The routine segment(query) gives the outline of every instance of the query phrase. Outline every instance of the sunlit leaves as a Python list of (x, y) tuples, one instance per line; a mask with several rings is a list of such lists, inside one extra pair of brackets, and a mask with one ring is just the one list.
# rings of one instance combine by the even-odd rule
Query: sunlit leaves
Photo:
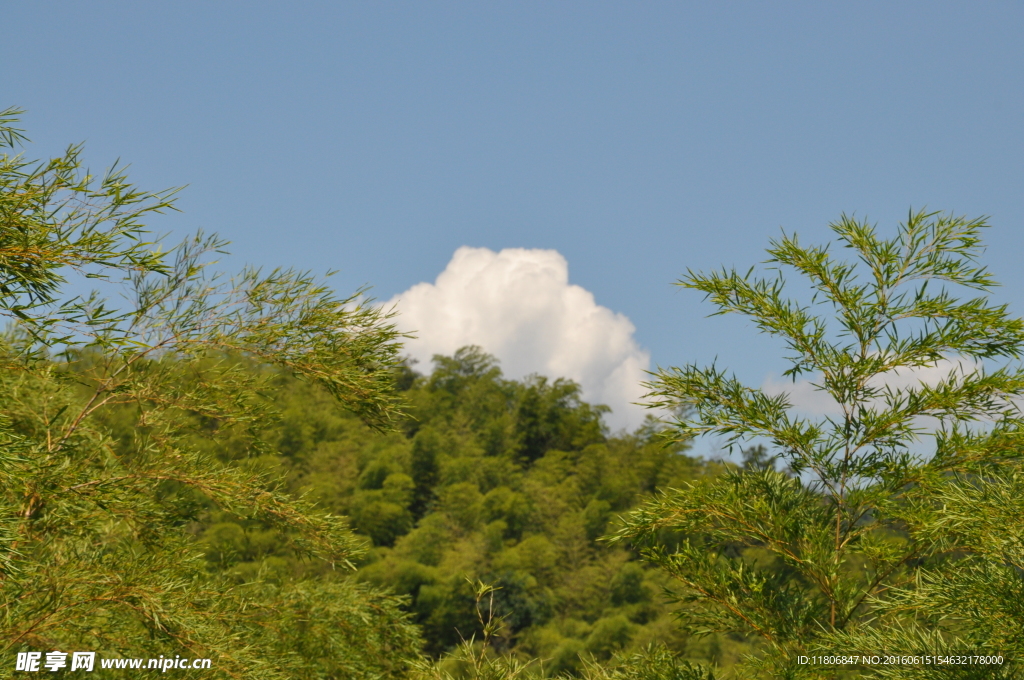
[[(269, 447), (258, 432), (274, 415), (274, 376), (284, 372), (320, 385), (373, 429), (384, 429), (402, 412), (391, 383), (401, 337), (384, 312), (361, 294), (338, 298), (322, 279), (302, 271), (247, 269), (233, 279), (210, 272), (214, 257), (226, 244), (216, 237), (200, 234), (165, 252), (142, 223), (148, 216), (173, 208), (172, 192), (150, 193), (135, 188), (117, 166), (98, 179), (81, 168), (80, 147), (71, 147), (63, 156), (37, 164), (12, 155), (0, 155), (0, 314), (12, 325), (0, 342), (0, 627), (4, 649), (89, 649), (128, 656), (183, 655), (212, 658), (220, 676), (267, 678), (300, 677), (379, 677), (382, 672), (400, 672), (405, 662), (383, 663), (377, 650), (391, 646), (403, 655), (415, 654), (415, 634), (393, 601), (362, 588), (323, 583), (279, 589), (259, 578), (245, 588), (209, 572), (191, 533), (201, 512), (212, 510), (278, 529), (294, 557), (344, 569), (363, 546), (343, 520), (281, 490), (280, 483), (254, 466), (232, 465), (210, 452), (229, 445), (254, 458)], [(331, 650), (332, 662), (312, 671), (307, 660), (281, 649), (279, 662), (269, 662), (264, 649), (304, 630), (309, 651)], [(65, 286), (72, 275), (103, 284), (105, 294), (120, 293), (111, 301), (102, 294), (68, 295)], [(0, 145), (10, 148), (24, 139), (14, 125), (18, 111), (0, 112)], [(324, 618), (319, 625), (307, 626), (306, 610)]]
[[(826, 641), (846, 643), (886, 637), (871, 624), (901, 611), (965, 620), (986, 608), (982, 572), (1011, 589), (1000, 563), (1014, 563), (1008, 547), (1022, 532), (1003, 490), (1020, 486), (1012, 472), (1020, 459), (1018, 398), (1024, 393), (1024, 371), (1015, 364), (991, 366), (993, 360), (1017, 360), (1024, 349), (1024, 323), (984, 297), (957, 298), (957, 288), (987, 292), (996, 284), (987, 270), (977, 264), (985, 221), (923, 211), (911, 213), (892, 238), (883, 238), (871, 224), (845, 216), (831, 226), (838, 243), (809, 247), (789, 233), (772, 242), (768, 251), (774, 277), (726, 269), (706, 275), (690, 271), (680, 285), (703, 292), (719, 313), (739, 313), (750, 318), (761, 331), (781, 338), (789, 351), (787, 376), (797, 380), (806, 374), (834, 410), (817, 419), (797, 414), (785, 394), (773, 395), (746, 386), (715, 366), (665, 369), (650, 383), (649, 403), (679, 414), (667, 436), (680, 441), (713, 434), (731, 445), (753, 440), (768, 441), (793, 478), (774, 471), (746, 471), (664, 494), (628, 516), (617, 540), (631, 540), (678, 580), (693, 609), (687, 613), (691, 626), (761, 637), (766, 653), (750, 667), (752, 671), (787, 675), (804, 672), (791, 664), (797, 650), (828, 650)], [(970, 582), (977, 598), (963, 610), (940, 607), (934, 592)], [(679, 549), (667, 549), (658, 542), (670, 531), (688, 537)], [(792, 293), (782, 274), (794, 271), (805, 286)], [(775, 567), (759, 567), (759, 554), (771, 554)], [(923, 368), (934, 373), (928, 382), (912, 379)], [(950, 364), (947, 375), (934, 377), (935, 366)], [(934, 451), (922, 452), (925, 441), (934, 441)], [(910, 626), (911, 636), (928, 633)], [(905, 639), (894, 632), (891, 645)], [(770, 583), (771, 598), (761, 594)]]

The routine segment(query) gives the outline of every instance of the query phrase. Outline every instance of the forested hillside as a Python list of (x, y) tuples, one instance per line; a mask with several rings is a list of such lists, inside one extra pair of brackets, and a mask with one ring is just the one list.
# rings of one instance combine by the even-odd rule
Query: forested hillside
[[(337, 408), (331, 396), (313, 386), (281, 375), (274, 422), (261, 426), (260, 438), (269, 444), (265, 453), (253, 459), (245, 449), (234, 451), (234, 464), (257, 467), (289, 493), (304, 496), (322, 508), (351, 518), (353, 528), (373, 545), (359, 560), (357, 579), (408, 597), (405, 607), (422, 631), (425, 652), (437, 656), (455, 647), (461, 639), (482, 634), (474, 600), (475, 580), (495, 586), (494, 615), (503, 620), (494, 650), (543, 660), (549, 674), (578, 669), (581, 654), (603, 660), (615, 652), (659, 643), (704, 660), (731, 661), (741, 646), (729, 639), (688, 639), (676, 626), (663, 589), (668, 579), (638, 560), (634, 552), (599, 541), (616, 527), (617, 517), (656, 492), (721, 471), (721, 465), (690, 458), (682, 447), (657, 442), (655, 422), (632, 434), (609, 435), (601, 422), (601, 410), (582, 401), (575, 383), (536, 377), (521, 381), (504, 380), (496, 361), (476, 348), (465, 348), (452, 357), (437, 357), (435, 369), (425, 377), (402, 365), (398, 380), (412, 409), (398, 431), (382, 436)], [(212, 570), (223, 571), (241, 583), (259, 577), (285, 580), (324, 566), (295, 559), (284, 537), (259, 524), (215, 512), (204, 515), (194, 528)], [(196, 423), (199, 428), (217, 428), (216, 422)], [(219, 448), (216, 455), (233, 457)]]

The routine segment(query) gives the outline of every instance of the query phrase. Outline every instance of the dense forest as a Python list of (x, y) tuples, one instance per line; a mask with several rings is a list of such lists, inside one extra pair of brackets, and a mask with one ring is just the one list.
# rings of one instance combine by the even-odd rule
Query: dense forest
[[(412, 408), (400, 431), (384, 436), (373, 434), (353, 417), (339, 413), (329, 396), (287, 377), (278, 405), (281, 420), (261, 434), (275, 452), (260, 457), (258, 463), (290, 493), (309, 496), (320, 507), (351, 518), (354, 529), (374, 546), (358, 563), (357, 579), (408, 597), (406, 606), (423, 635), (425, 651), (436, 656), (454, 648), (461, 639), (481, 635), (474, 597), (474, 582), (482, 581), (496, 588), (492, 612), (503, 621), (494, 647), (530, 658), (543, 658), (550, 674), (577, 669), (581, 653), (604, 661), (614, 652), (660, 643), (714, 662), (737, 651), (736, 643), (724, 640), (689, 641), (675, 625), (663, 591), (668, 581), (627, 549), (600, 542), (621, 515), (661, 488), (677, 487), (722, 467), (686, 456), (684, 448), (658, 442), (656, 423), (629, 435), (610, 437), (601, 423), (601, 410), (581, 401), (575, 383), (538, 377), (519, 382), (504, 379), (495, 361), (475, 348), (465, 348), (452, 357), (438, 357), (428, 378), (403, 367), (399, 381)], [(212, 517), (203, 523), (199, 535), (212, 565), (243, 581), (268, 568), (287, 575), (307, 568), (289, 558), (282, 542), (267, 535), (262, 527), (240, 524), (225, 517)]]
[[(421, 632), (425, 653), (439, 657), (454, 650), (461, 641), (483, 635), (475, 594), (478, 581), (496, 589), (487, 607), (501, 625), (489, 643), (495, 652), (545, 660), (536, 672), (552, 675), (579, 670), (582, 657), (605, 661), (617, 652), (627, 652), (657, 644), (704, 661), (731, 663), (747, 648), (742, 641), (720, 636), (693, 640), (678, 630), (665, 591), (669, 580), (627, 548), (600, 541), (615, 528), (616, 518), (656, 492), (722, 471), (723, 465), (687, 457), (684, 446), (667, 446), (657, 438), (661, 427), (653, 420), (635, 433), (611, 437), (601, 421), (602, 409), (583, 402), (574, 382), (533, 377), (520, 382), (504, 379), (496, 361), (477, 348), (467, 347), (450, 357), (436, 357), (434, 370), (426, 377), (401, 364), (395, 380), (411, 408), (396, 431), (380, 435), (338, 407), (328, 392), (284, 374), (274, 374), (274, 413), (251, 434), (218, 432), (218, 421), (193, 417), (195, 443), (226, 463), (260, 471), (275, 489), (312, 501), (318, 508), (346, 517), (371, 548), (356, 561), (355, 580), (403, 596), (401, 607)], [(328, 577), (326, 564), (297, 558), (287, 537), (260, 521), (245, 521), (228, 512), (208, 509), (195, 513), (189, 528), (203, 550), (210, 571), (240, 583)], [(128, 413), (115, 411), (105, 426), (130, 451), (137, 422)], [(261, 441), (263, 449), (255, 456), (250, 442)]]
[[(122, 676), (112, 660), (156, 659), (182, 677), (467, 680), (583, 677), (589, 680), (712, 680), (716, 678), (1018, 678), (1024, 646), (1024, 477), (1021, 470), (1024, 322), (986, 297), (995, 280), (977, 261), (985, 220), (913, 211), (888, 239), (867, 223), (843, 217), (830, 227), (849, 260), (786, 235), (769, 244), (769, 265), (803, 276), (812, 294), (788, 296), (784, 278), (727, 270), (688, 274), (679, 285), (702, 292), (719, 313), (739, 313), (787, 346), (794, 381), (810, 377), (830, 411), (815, 419), (795, 409), (788, 396), (749, 387), (717, 366), (684, 365), (652, 373), (647, 401), (659, 415), (634, 432), (609, 433), (602, 406), (586, 403), (574, 382), (537, 376), (511, 381), (484, 349), (468, 346), (421, 369), (407, 361), (393, 315), (359, 292), (343, 298), (308, 271), (245, 269), (230, 277), (212, 269), (226, 243), (201, 233), (166, 248), (144, 228), (149, 215), (173, 209), (173, 194), (137, 190), (119, 168), (93, 178), (72, 146), (63, 156), (37, 163), (9, 153), (0, 157), (0, 313), (9, 325), (0, 339), (0, 632), (5, 655), (0, 673), (43, 671)], [(697, 436), (717, 436), (743, 454), (739, 464), (697, 459), (687, 453)], [(0, 114), (0, 145), (12, 149), (24, 141), (13, 109)], [(71, 278), (121, 293), (120, 304), (67, 292)], [(67, 667), (68, 652), (98, 652), (97, 668)]]

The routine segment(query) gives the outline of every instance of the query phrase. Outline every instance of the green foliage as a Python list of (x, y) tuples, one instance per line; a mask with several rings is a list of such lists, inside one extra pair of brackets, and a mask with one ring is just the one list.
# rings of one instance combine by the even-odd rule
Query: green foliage
[[(96, 279), (121, 276), (130, 271), (167, 273), (164, 255), (150, 250), (155, 244), (144, 239), (148, 235), (141, 222), (147, 215), (173, 209), (173, 190), (160, 193), (143, 192), (128, 183), (124, 169), (113, 167), (99, 180), (81, 169), (81, 146), (70, 146), (64, 155), (45, 162), (29, 161), (6, 152), (25, 140), (21, 130), (14, 127), (22, 111), (10, 108), (0, 112), (0, 200), (0, 315), (21, 321), (23, 329), (48, 336), (61, 330), (61, 322), (73, 320), (96, 328), (112, 318), (95, 300), (72, 299), (42, 315), (41, 310), (57, 302), (67, 270)], [(50, 338), (51, 342), (59, 342), (61, 338)]]
[(835, 632), (822, 644), (851, 645), (867, 648), (881, 644), (951, 657), (969, 649), (980, 655), (1001, 655), (1006, 664), (943, 669), (906, 667), (877, 670), (879, 676), (893, 678), (942, 677), (955, 678), (1015, 678), (1020, 676), (1019, 660), (1024, 650), (1024, 531), (1021, 520), (1024, 501), (1024, 481), (1017, 470), (997, 476), (947, 476), (927, 482), (913, 500), (907, 516), (915, 531), (957, 557), (923, 565), (913, 583), (894, 588), (886, 600), (878, 603), (884, 628), (877, 626)]
[(408, 623), (408, 616), (401, 610), (402, 600), (351, 580), (301, 579), (281, 585), (262, 584), (250, 595), (251, 605), (258, 609), (242, 619), (246, 625), (243, 639), (258, 650), (261, 662), (292, 678), (351, 678), (355, 680), (404, 677), (410, 663), (419, 659), (420, 640), (417, 629)]
[(617, 655), (610, 663), (603, 665), (592, 663), (587, 664), (583, 677), (587, 680), (715, 680), (716, 676), (712, 670), (693, 664), (662, 646), (651, 645), (644, 649), (628, 654)]
[(490, 642), (499, 633), (503, 619), (495, 614), (494, 599), (497, 588), (479, 581), (468, 581), (474, 592), (474, 606), (481, 637), (480, 642), (475, 644), (475, 637), (462, 641), (455, 653), (437, 661), (423, 660), (413, 664), (410, 675), (413, 680), (459, 680), (466, 677), (475, 680), (514, 680), (525, 677), (531, 669), (532, 662), (524, 663), (512, 656), (493, 654)]
[[(650, 385), (653, 402), (681, 414), (667, 435), (676, 442), (707, 434), (723, 435), (729, 443), (763, 437), (792, 474), (777, 472), (763, 451), (748, 453), (746, 469), (682, 485), (629, 514), (617, 537), (641, 547), (645, 557), (676, 579), (686, 630), (745, 636), (760, 647), (742, 672), (763, 677), (834, 677), (841, 670), (797, 664), (797, 656), (871, 650), (880, 654), (1003, 653), (1008, 664), (1000, 669), (898, 668), (860, 668), (858, 673), (905, 677), (1008, 677), (1020, 671), (1013, 656), (1021, 641), (1019, 607), (1021, 522), (1009, 498), (1019, 492), (1020, 418), (1013, 400), (1024, 392), (1024, 370), (1010, 365), (990, 367), (986, 362), (1018, 359), (1024, 346), (1024, 324), (981, 296), (961, 302), (947, 285), (986, 292), (995, 285), (987, 271), (975, 264), (984, 222), (918, 211), (889, 239), (882, 239), (872, 226), (844, 217), (831, 227), (854, 261), (837, 260), (827, 247), (801, 246), (795, 236), (783, 235), (768, 251), (780, 275), (770, 279), (728, 270), (708, 274), (690, 272), (680, 285), (703, 292), (723, 313), (748, 315), (762, 331), (782, 339), (789, 350), (789, 377), (808, 376), (836, 405), (835, 415), (809, 419), (794, 412), (788, 397), (748, 387), (715, 366), (662, 370)], [(809, 283), (811, 296), (805, 303), (785, 296), (781, 268), (793, 269)], [(935, 385), (906, 380), (913, 370), (933, 368), (948, 359), (952, 368)], [(684, 533), (685, 541), (668, 546), (660, 538), (666, 529)], [(934, 450), (922, 454), (925, 434), (933, 435)]]
[[(323, 389), (279, 374), (273, 378), (280, 418), (262, 423), (258, 438), (267, 444), (258, 464), (282, 481), (280, 490), (351, 518), (353, 528), (372, 543), (373, 549), (358, 562), (358, 579), (407, 597), (406, 610), (421, 629), (425, 651), (451, 671), (467, 640), (478, 654), (483, 633), (469, 579), (493, 585), (494, 617), (502, 623), (488, 638), (489, 658), (537, 659), (524, 673), (532, 677), (582, 669), (581, 655), (600, 660), (659, 641), (697, 659), (729, 661), (743, 645), (734, 642), (726, 653), (679, 635), (661, 592), (668, 580), (657, 571), (643, 566), (629, 550), (604, 544), (598, 539), (616, 526), (617, 518), (659, 488), (720, 473), (723, 466), (689, 458), (683, 447), (662, 445), (653, 422), (631, 435), (611, 437), (601, 428), (601, 410), (581, 401), (578, 387), (567, 381), (505, 380), (493, 359), (475, 348), (464, 348), (451, 357), (437, 357), (430, 377), (414, 375), (403, 394), (413, 414), (401, 433), (375, 435), (355, 417), (339, 412)], [(289, 538), (265, 523), (242, 521), (210, 512), (198, 528), (210, 568), (244, 581), (272, 562), (285, 576), (319, 571), (317, 564), (299, 561), (282, 548)], [(539, 453), (527, 454), (539, 422), (551, 442)], [(222, 448), (218, 455), (228, 462), (234, 454)], [(235, 463), (253, 464), (252, 459), (238, 458)]]
[[(397, 673), (416, 652), (418, 641), (396, 599), (331, 575), (333, 566), (344, 567), (363, 549), (344, 521), (286, 493), (260, 463), (269, 450), (258, 429), (271, 417), (279, 378), (289, 374), (313, 384), (379, 430), (400, 414), (391, 384), (400, 337), (383, 311), (355, 297), (338, 298), (313, 277), (303, 272), (246, 270), (230, 281), (208, 272), (208, 257), (224, 245), (217, 238), (198, 236), (165, 253), (146, 240), (143, 217), (172, 207), (168, 194), (150, 194), (132, 187), (119, 169), (98, 180), (81, 171), (78, 146), (59, 158), (36, 164), (6, 154), (0, 157), (0, 311), (14, 324), (0, 342), (0, 633), (3, 650), (90, 650), (132, 657), (181, 656), (212, 658), (219, 677), (377, 677)], [(64, 276), (71, 274), (99, 280), (124, 294), (126, 307), (110, 307), (98, 296), (64, 298)], [(273, 552), (320, 566), (320, 578), (285, 579), (289, 562)], [(8, 149), (22, 138), (12, 126), (17, 111), (0, 113), (0, 140)], [(242, 555), (264, 562), (253, 574), (232, 574), (224, 569)], [(329, 661), (300, 657), (303, 651), (329, 655)]]

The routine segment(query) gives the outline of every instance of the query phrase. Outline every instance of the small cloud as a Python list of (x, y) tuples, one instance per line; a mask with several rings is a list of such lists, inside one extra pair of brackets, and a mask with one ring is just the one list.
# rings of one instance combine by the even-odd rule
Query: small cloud
[(507, 248), (497, 253), (486, 248), (460, 247), (434, 283), (419, 283), (388, 301), (399, 310), (398, 325), (404, 330), (416, 332), (417, 338), (407, 342), (406, 351), (419, 362), (427, 365), (435, 354), (450, 355), (464, 345), (478, 345), (501, 361), (503, 370), (510, 378), (521, 378), (532, 373), (572, 379), (581, 385), (584, 398), (593, 403), (603, 403), (613, 408), (606, 420), (612, 428), (639, 426), (647, 410), (631, 403), (640, 400), (645, 391), (641, 386), (650, 363), (649, 353), (639, 347), (634, 337), (635, 327), (627, 317), (597, 304), (592, 293), (568, 282), (568, 263), (556, 250)]
[[(820, 380), (820, 376), (798, 379), (794, 381), (769, 374), (764, 380), (761, 389), (772, 397), (784, 393), (788, 395), (793, 408), (807, 415), (818, 416), (833, 416), (842, 414), (840, 406), (827, 392), (816, 387)], [(869, 384), (876, 387), (888, 387), (894, 390), (904, 390), (922, 385), (933, 386), (948, 378), (951, 372), (955, 370), (961, 375), (966, 375), (981, 369), (982, 364), (966, 358), (940, 360), (928, 366), (905, 368), (884, 373), (872, 379)]]

